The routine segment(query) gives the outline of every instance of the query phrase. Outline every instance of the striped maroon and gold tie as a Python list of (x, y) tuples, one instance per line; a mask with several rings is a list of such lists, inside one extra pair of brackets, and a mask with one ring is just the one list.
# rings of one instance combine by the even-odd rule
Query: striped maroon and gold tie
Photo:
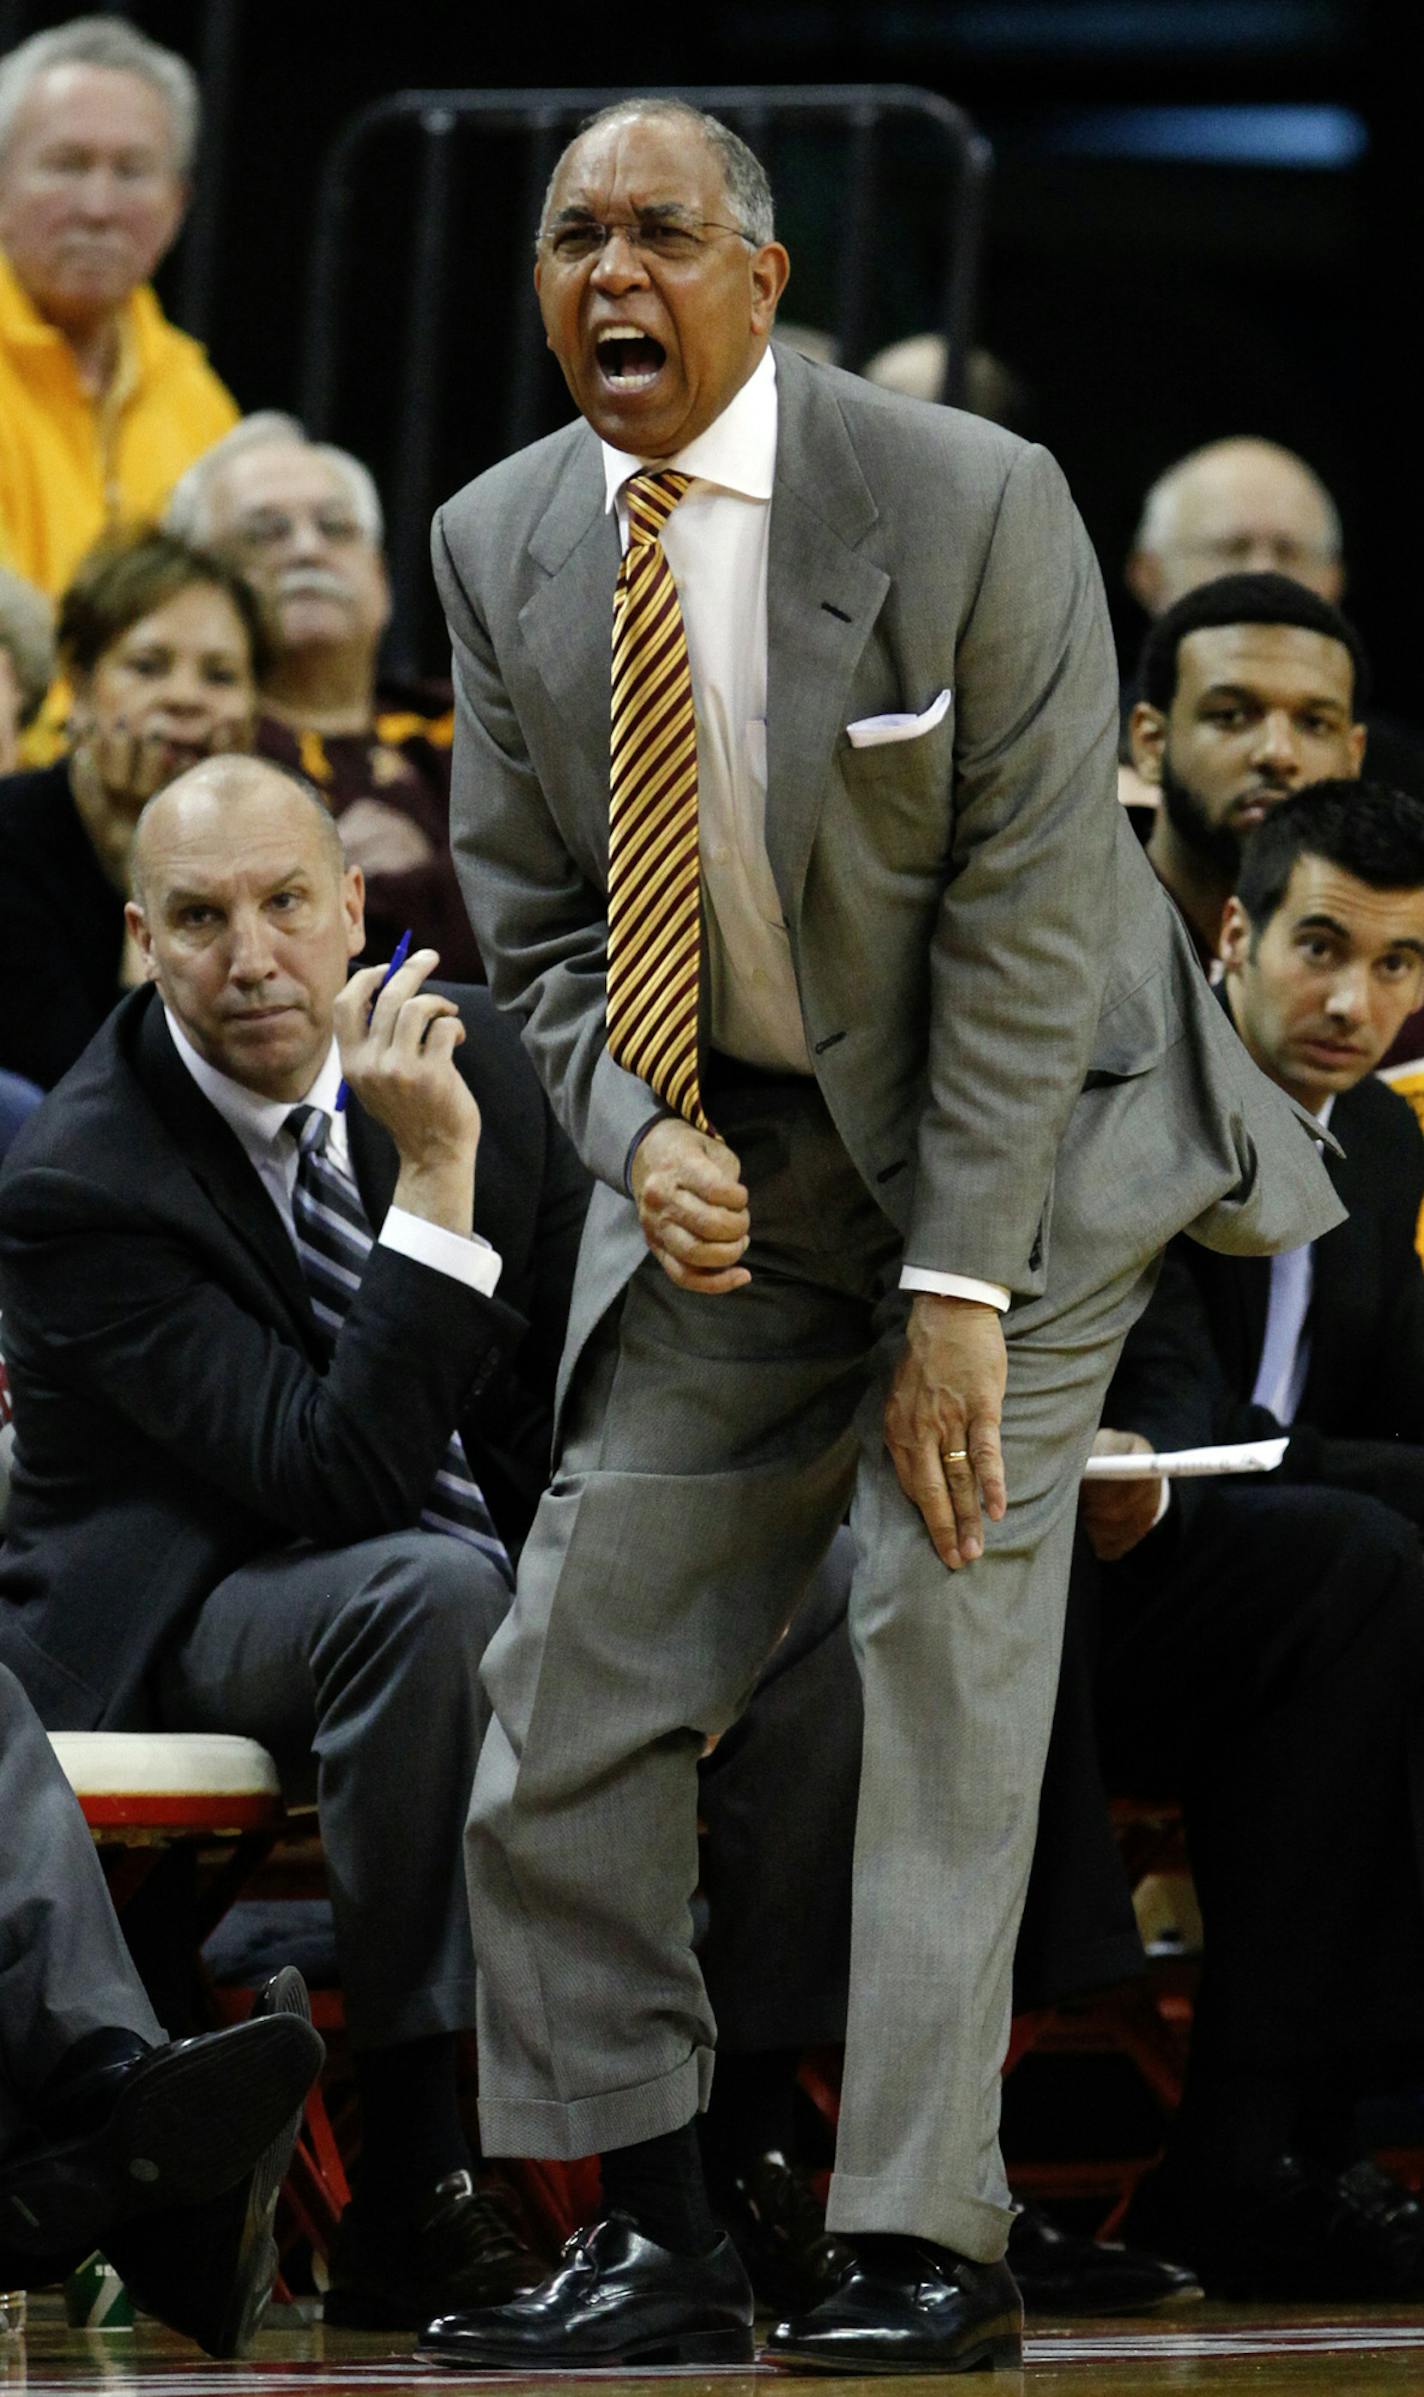
[(675, 471), (637, 473), (626, 486), (630, 538), (616, 587), (613, 615), (607, 1040), (614, 1061), (649, 1084), (671, 1109), (702, 1131), (712, 1130), (702, 1106), (699, 1066), (701, 918), (696, 725), (686, 636), (677, 588), (659, 536), (692, 479)]

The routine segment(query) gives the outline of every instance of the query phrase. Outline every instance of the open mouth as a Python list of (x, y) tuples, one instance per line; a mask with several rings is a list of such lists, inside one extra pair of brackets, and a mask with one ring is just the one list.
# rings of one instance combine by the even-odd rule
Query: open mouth
[(651, 336), (632, 326), (616, 326), (601, 332), (596, 340), (596, 353), (600, 372), (606, 384), (615, 391), (634, 392), (646, 388), (655, 381), (666, 359), (664, 347)]

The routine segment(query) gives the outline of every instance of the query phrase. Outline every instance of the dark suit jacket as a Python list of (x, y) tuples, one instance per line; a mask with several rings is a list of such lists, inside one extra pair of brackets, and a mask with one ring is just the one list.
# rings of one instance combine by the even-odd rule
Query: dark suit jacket
[(0, 953), (6, 960), (7, 992), (0, 1018), (0, 1066), (50, 1090), (73, 1065), (117, 1001), (124, 942), (123, 895), (105, 875), (75, 807), (66, 759), (47, 767), (0, 778)]
[[(1414, 1241), (1424, 1190), (1424, 1141), (1411, 1108), (1383, 1083), (1369, 1077), (1337, 1100), (1329, 1126), (1345, 1154), (1325, 1160), (1348, 1217), (1314, 1242), (1309, 1368), (1284, 1466), (1284, 1477), (1364, 1490), (1424, 1521), (1424, 1279)], [(1158, 1289), (1127, 1343), (1103, 1419), (1118, 1427), (1142, 1432), (1162, 1449), (1267, 1436), (1286, 1428), (1250, 1401), (1266, 1327), (1270, 1280), (1269, 1259), (1209, 1253), (1180, 1239), (1168, 1251)]]
[[(0, 1559), (0, 1649), (50, 1726), (135, 1728), (148, 1720), (147, 1678), (159, 1648), (220, 1579), (251, 1557), (298, 1540), (334, 1547), (415, 1523), (454, 1425), (507, 1543), (517, 1548), (547, 1476), (550, 1402), (587, 1191), (585, 1176), (553, 1121), (516, 1035), (480, 989), (458, 992), (467, 1038), (456, 1058), (482, 1108), (475, 1223), (504, 1259), (493, 1299), (377, 1243), (327, 1369), (293, 1246), (244, 1151), (180, 1062), (151, 987), (126, 998), (13, 1146), (0, 1183), (0, 1310), (16, 1415), (17, 1449), (7, 1543)], [(372, 1223), (382, 1222), (398, 1173), (394, 1145), (353, 1099), (349, 1127), (353, 1166)]]

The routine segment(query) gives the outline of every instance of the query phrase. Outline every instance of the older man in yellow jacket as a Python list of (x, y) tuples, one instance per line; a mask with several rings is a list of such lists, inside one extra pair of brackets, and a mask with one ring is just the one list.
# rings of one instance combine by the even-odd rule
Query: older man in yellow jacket
[(60, 592), (83, 553), (109, 522), (158, 513), (180, 472), (233, 424), (239, 411), (198, 344), (169, 324), (147, 281), (177, 235), (199, 119), (195, 79), (186, 63), (114, 17), (86, 17), (30, 39), (0, 61), (0, 557), (46, 592)]

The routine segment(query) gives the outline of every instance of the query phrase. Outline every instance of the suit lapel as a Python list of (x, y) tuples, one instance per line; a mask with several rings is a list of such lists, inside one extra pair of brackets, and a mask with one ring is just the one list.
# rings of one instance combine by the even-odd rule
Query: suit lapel
[[(619, 542), (615, 518), (606, 508), (600, 448), (589, 427), (581, 426), (546, 510), (530, 541), (530, 553), (549, 578), (524, 604), (519, 621), (531, 654), (567, 735), (581, 744), (606, 787), (608, 773), (612, 608), (619, 563)], [(606, 823), (598, 833), (606, 855)]]
[(264, 1273), (306, 1344), (314, 1337), (314, 1321), (296, 1253), (268, 1193), (235, 1135), (206, 1099), (179, 1058), (155, 992), (139, 1030), (135, 1061), (139, 1077), (192, 1175), (229, 1230)]
[(879, 515), (832, 392), (797, 355), (778, 348), (778, 447), (771, 512), (768, 575), (767, 847), (779, 894), (791, 920), (795, 919), (827, 783), (826, 766), (842, 740), (853, 679), (890, 586), (890, 575), (858, 550)]

